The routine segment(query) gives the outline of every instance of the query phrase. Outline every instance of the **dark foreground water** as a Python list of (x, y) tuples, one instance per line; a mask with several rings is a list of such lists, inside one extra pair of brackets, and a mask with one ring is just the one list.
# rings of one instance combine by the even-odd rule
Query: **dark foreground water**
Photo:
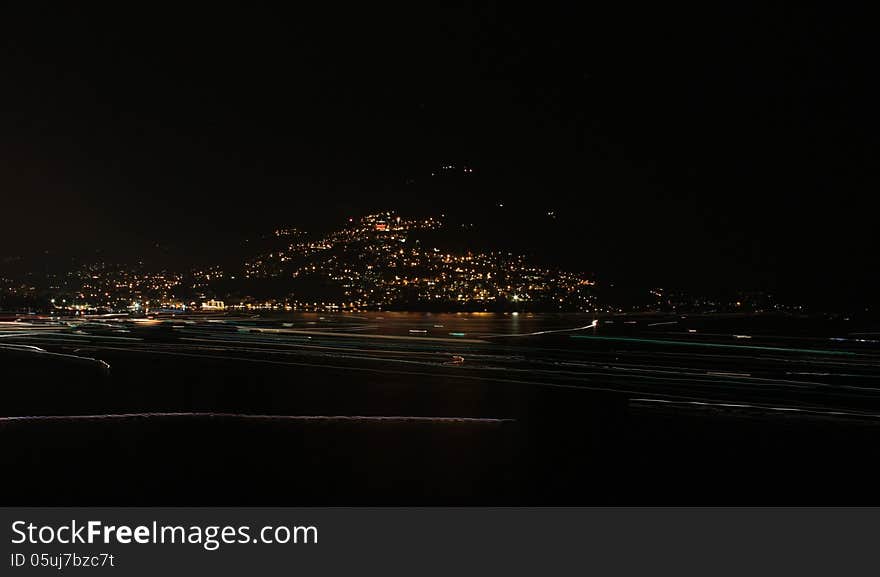
[[(842, 319), (726, 317), (614, 317), (583, 330), (595, 319), (569, 316), (372, 314), (363, 319), (345, 315), (302, 315), (273, 318), (203, 318), (174, 327), (166, 323), (81, 326), (5, 335), (0, 393), (0, 461), (3, 504), (445, 505), (450, 504), (875, 504), (880, 449), (874, 328)], [(8, 346), (35, 346), (70, 357), (51, 357)], [(109, 371), (81, 359), (98, 358), (110, 365)], [(461, 366), (450, 362), (454, 354), (466, 358)]]

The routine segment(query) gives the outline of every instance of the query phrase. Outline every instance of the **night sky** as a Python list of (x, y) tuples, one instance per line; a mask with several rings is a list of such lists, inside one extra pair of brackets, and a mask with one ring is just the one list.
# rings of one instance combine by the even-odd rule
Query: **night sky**
[[(7, 8), (0, 20), (2, 87), (0, 94), (0, 254), (38, 254), (45, 250), (87, 253), (96, 249), (133, 255), (156, 243), (174, 247), (175, 254), (204, 258), (231, 240), (284, 224), (323, 231), (365, 212), (384, 208), (477, 221), (486, 235), (563, 264), (614, 279), (665, 286), (758, 288), (806, 298), (873, 302), (878, 282), (876, 215), (870, 208), (878, 188), (876, 164), (878, 87), (875, 38), (867, 15), (805, 3), (784, 9), (761, 3), (629, 5), (531, 3), (523, 7), (443, 3), (415, 8), (331, 7), (323, 11), (243, 6), (194, 10), (146, 5), (141, 10), (22, 12)], [(430, 174), (449, 164), (472, 167), (475, 172), (441, 179)]]

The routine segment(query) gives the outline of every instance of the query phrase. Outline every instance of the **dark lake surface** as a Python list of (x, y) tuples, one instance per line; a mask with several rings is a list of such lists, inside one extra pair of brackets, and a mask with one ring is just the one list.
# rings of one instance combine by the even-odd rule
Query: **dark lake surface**
[(516, 505), (521, 504), (874, 504), (880, 439), (877, 325), (843, 317), (799, 317), (775, 315), (616, 315), (445, 314), (372, 312), (360, 314), (217, 315), (132, 321), (99, 319), (60, 323), (7, 323), (1, 326), (0, 437), (4, 504)]

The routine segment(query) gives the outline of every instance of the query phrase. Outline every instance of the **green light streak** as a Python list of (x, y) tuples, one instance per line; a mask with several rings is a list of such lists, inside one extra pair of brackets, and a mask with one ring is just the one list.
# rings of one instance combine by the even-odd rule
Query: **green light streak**
[(589, 335), (570, 335), (570, 338), (578, 339), (630, 342), (665, 345), (698, 346), (716, 348), (728, 348), (732, 349), (806, 353), (832, 355), (838, 355), (857, 356), (857, 353), (849, 351), (825, 350), (792, 348), (763, 346), (726, 344), (718, 343), (678, 341), (629, 337), (593, 336)]

